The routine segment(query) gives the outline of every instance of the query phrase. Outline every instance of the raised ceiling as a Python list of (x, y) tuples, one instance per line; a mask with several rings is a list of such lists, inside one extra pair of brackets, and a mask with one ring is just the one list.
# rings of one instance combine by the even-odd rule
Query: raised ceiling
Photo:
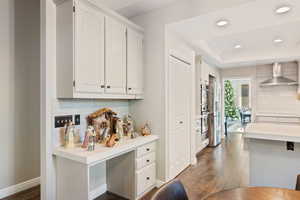
[(116, 11), (126, 17), (129, 18), (139, 15), (143, 13), (144, 13), (167, 6), (172, 3), (179, 0), (93, 0), (103, 4)]
[[(196, 48), (199, 53), (218, 66), (223, 67), (231, 67), (244, 65), (263, 64), (279, 61), (292, 61), (300, 59), (300, 0), (255, 0), (248, 3), (238, 6), (203, 15), (190, 19), (169, 25), (169, 29), (175, 32), (190, 44)], [(290, 5), (292, 9), (289, 13), (279, 15), (275, 13), (276, 8), (283, 5)], [(225, 27), (217, 27), (216, 22), (222, 19), (229, 20), (229, 25)], [(275, 44), (274, 39), (281, 38), (283, 42)], [(233, 48), (237, 45), (241, 45), (241, 48)]]

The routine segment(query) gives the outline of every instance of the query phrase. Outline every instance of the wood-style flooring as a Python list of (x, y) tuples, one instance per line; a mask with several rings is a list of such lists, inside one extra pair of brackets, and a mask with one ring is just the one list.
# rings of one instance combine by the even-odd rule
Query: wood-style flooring
[[(211, 194), (228, 189), (247, 186), (249, 181), (249, 163), (248, 152), (244, 150), (244, 143), (241, 134), (230, 134), (228, 138), (222, 142), (222, 144), (215, 148), (207, 148), (197, 155), (198, 160), (197, 165), (189, 167), (178, 176), (184, 185), (187, 191), (190, 200), (200, 200), (204, 199)], [(38, 187), (4, 199), (5, 200), (40, 200), (39, 193), (39, 187)], [(96, 199), (99, 200), (122, 200), (122, 198), (109, 194), (105, 194)], [(155, 189), (141, 199), (143, 200), (149, 200), (155, 191)]]

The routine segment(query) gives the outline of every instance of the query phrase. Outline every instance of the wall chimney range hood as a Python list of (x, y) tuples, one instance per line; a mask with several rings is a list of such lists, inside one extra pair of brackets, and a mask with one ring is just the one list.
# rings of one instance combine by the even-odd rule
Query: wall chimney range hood
[(265, 81), (260, 84), (260, 86), (264, 87), (271, 86), (283, 86), (298, 85), (298, 82), (287, 78), (282, 76), (282, 65), (279, 63), (274, 63), (273, 66), (273, 76), (272, 78)]

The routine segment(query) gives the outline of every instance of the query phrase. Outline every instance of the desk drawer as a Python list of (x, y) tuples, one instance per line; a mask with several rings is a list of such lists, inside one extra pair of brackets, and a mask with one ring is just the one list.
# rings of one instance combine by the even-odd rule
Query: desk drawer
[(151, 187), (155, 185), (156, 179), (156, 166), (154, 163), (144, 168), (139, 171), (136, 172), (137, 178), (137, 194), (138, 196), (142, 194)]
[(136, 160), (136, 170), (140, 170), (140, 169), (149, 165), (155, 162), (156, 158), (155, 160), (155, 152), (154, 152), (147, 154), (137, 159)]
[(156, 143), (154, 142), (155, 143), (150, 143), (145, 145), (138, 148), (137, 149), (137, 158), (141, 158), (140, 157), (151, 152), (154, 152), (155, 151)]

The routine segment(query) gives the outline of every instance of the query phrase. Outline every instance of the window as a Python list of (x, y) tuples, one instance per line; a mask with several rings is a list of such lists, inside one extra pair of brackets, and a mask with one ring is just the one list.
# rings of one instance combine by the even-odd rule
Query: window
[(241, 104), (243, 108), (248, 108), (250, 107), (249, 102), (249, 84), (242, 84), (241, 87)]

